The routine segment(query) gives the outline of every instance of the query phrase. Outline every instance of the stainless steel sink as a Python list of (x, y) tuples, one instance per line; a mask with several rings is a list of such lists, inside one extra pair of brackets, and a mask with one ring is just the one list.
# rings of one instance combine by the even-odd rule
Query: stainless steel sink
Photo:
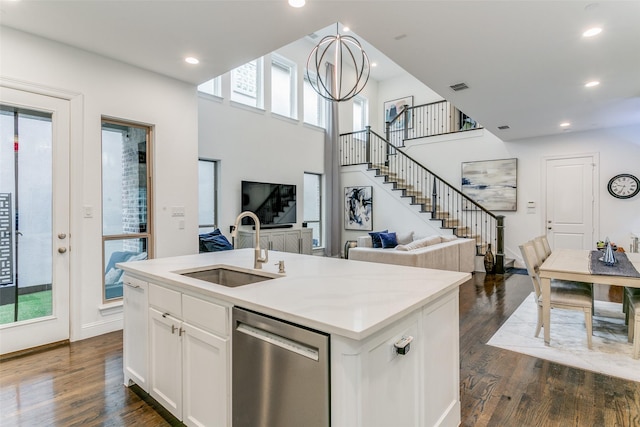
[(179, 273), (182, 275), (217, 284), (229, 287), (237, 287), (245, 285), (273, 279), (274, 277), (238, 270), (226, 267), (216, 267), (197, 271)]

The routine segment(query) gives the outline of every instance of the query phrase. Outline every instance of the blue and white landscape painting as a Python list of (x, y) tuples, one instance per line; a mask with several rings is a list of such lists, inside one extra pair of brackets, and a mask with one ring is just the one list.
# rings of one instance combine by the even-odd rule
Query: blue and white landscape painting
[(517, 159), (508, 159), (471, 162), (462, 162), (462, 192), (476, 202), (489, 211), (517, 211)]

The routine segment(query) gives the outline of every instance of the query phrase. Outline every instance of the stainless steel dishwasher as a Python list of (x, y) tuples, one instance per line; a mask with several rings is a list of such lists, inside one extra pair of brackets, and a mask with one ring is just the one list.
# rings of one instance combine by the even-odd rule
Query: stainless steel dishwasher
[(233, 427), (326, 427), (330, 426), (329, 345), (329, 335), (240, 308), (235, 307), (233, 312), (232, 355), (232, 411)]

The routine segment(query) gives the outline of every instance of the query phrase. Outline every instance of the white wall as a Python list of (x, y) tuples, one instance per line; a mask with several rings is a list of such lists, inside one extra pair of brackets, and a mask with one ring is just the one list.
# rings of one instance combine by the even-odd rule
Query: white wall
[[(271, 114), (270, 101), (271, 86), (270, 77), (270, 54), (264, 57), (265, 70), (264, 79), (265, 104), (263, 109), (250, 108), (230, 102), (230, 78), (228, 73), (222, 76), (222, 98), (201, 95), (199, 99), (199, 157), (212, 160), (220, 160), (219, 207), (218, 227), (230, 239), (229, 227), (240, 212), (241, 180), (263, 181), (279, 183), (296, 184), (299, 201), (297, 205), (297, 227), (303, 222), (303, 182), (304, 172), (324, 174), (324, 130), (303, 123), (303, 92), (302, 79), (304, 75), (308, 56), (314, 44), (304, 40), (300, 40), (278, 49), (276, 53), (297, 64), (298, 80), (298, 117), (293, 119)], [(349, 132), (353, 130), (353, 110), (352, 101), (339, 103), (339, 132)], [(369, 100), (370, 115), (374, 121), (377, 107), (377, 81), (371, 80), (360, 94)]]
[[(155, 224), (155, 256), (160, 257), (193, 253), (197, 252), (197, 98), (194, 86), (61, 44), (2, 27), (1, 76), (5, 83), (44, 93), (55, 91), (68, 94), (72, 104), (71, 133), (71, 230), (71, 340), (77, 340), (122, 328), (122, 315), (121, 304), (102, 306), (101, 198), (101, 117), (106, 116), (153, 126), (153, 213)], [(171, 206), (183, 206), (185, 210), (185, 227), (179, 230), (178, 219), (171, 217)], [(83, 218), (83, 206), (93, 207), (93, 218)]]
[[(610, 178), (619, 173), (631, 173), (640, 177), (640, 127), (627, 127), (576, 133), (567, 132), (559, 135), (511, 142), (504, 142), (486, 129), (409, 141), (405, 149), (408, 154), (459, 189), (461, 180), (461, 162), (513, 158), (518, 158), (518, 211), (497, 213), (505, 215), (505, 252), (508, 257), (521, 261), (518, 245), (527, 240), (545, 232), (544, 191), (543, 185), (545, 158), (595, 153), (598, 160), (597, 171), (595, 240), (608, 238), (628, 249), (630, 232), (640, 233), (640, 195), (624, 201), (609, 196), (606, 186)], [(378, 99), (370, 102), (377, 103), (381, 112), (383, 101), (414, 95), (414, 106), (443, 99), (411, 76), (407, 75), (378, 83)], [(378, 203), (374, 201), (374, 229), (387, 228), (405, 228), (414, 218), (393, 203)], [(344, 171), (342, 176), (353, 185), (371, 185), (371, 180), (367, 175), (358, 180), (352, 172)], [(536, 209), (526, 209), (529, 201), (535, 202)], [(382, 135), (383, 129), (372, 129)], [(377, 220), (385, 217), (385, 222)], [(348, 237), (353, 233), (343, 233)]]
[[(518, 245), (529, 239), (545, 232), (544, 191), (545, 158), (594, 154), (598, 157), (596, 193), (596, 220), (594, 234), (595, 241), (607, 237), (628, 249), (630, 232), (640, 230), (640, 197), (624, 200), (611, 197), (606, 188), (610, 178), (619, 173), (630, 173), (640, 176), (640, 144), (637, 138), (640, 127), (595, 130), (590, 132), (566, 133), (560, 135), (506, 143), (485, 130), (468, 132), (478, 137), (468, 137), (457, 141), (441, 138), (439, 142), (413, 142), (407, 148), (408, 153), (448, 181), (459, 186), (461, 178), (461, 163), (468, 161), (513, 158), (518, 158), (518, 207), (516, 212), (499, 212), (505, 215), (505, 253), (509, 257), (521, 260)], [(528, 201), (535, 202), (536, 209), (527, 209)]]
[(199, 100), (199, 154), (201, 158), (220, 161), (218, 209), (218, 227), (230, 239), (229, 227), (234, 224), (235, 220), (241, 209), (241, 180), (291, 184), (297, 185), (297, 227), (303, 222), (303, 196), (304, 172), (323, 174), (324, 170), (323, 148), (324, 130), (302, 124), (297, 121), (281, 118), (274, 119), (270, 113), (238, 106), (231, 106), (228, 100), (215, 100), (210, 97), (201, 96)]
[[(342, 169), (342, 187), (355, 186), (371, 186), (373, 210), (372, 215), (372, 225), (373, 231), (387, 230), (401, 234), (414, 231), (416, 236), (425, 236), (437, 234), (451, 234), (451, 231), (444, 231), (436, 227), (440, 222), (428, 220), (430, 216), (424, 213), (420, 213), (417, 205), (411, 206), (406, 199), (400, 199), (400, 191), (394, 191), (390, 184), (384, 184), (383, 178), (375, 178), (372, 172), (367, 171), (365, 166), (349, 166)], [(360, 236), (366, 235), (367, 231), (342, 230), (342, 241), (353, 240)], [(344, 216), (341, 220), (341, 225), (344, 221)]]

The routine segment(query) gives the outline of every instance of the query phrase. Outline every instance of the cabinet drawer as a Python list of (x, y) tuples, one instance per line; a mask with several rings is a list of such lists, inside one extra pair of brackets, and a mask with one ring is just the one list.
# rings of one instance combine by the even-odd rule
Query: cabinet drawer
[(163, 313), (168, 313), (179, 318), (183, 317), (182, 316), (181, 293), (153, 284), (149, 284), (149, 304), (155, 307)]
[(224, 337), (228, 336), (228, 327), (227, 323), (228, 315), (228, 308), (221, 305), (195, 298), (188, 295), (183, 295), (182, 304), (184, 314), (183, 319), (186, 322), (203, 329)]
[(147, 289), (148, 284), (147, 282), (130, 276), (124, 273), (123, 278), (123, 284), (131, 288), (145, 290)]

